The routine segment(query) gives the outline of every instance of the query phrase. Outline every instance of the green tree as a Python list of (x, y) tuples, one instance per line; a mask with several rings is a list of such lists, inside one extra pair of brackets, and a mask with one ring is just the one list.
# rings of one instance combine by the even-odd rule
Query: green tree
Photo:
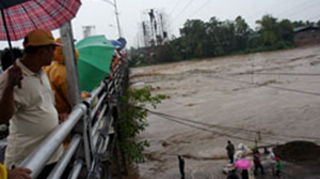
[(277, 19), (269, 15), (264, 15), (261, 20), (256, 21), (256, 22), (259, 26), (258, 27), (258, 32), (260, 33), (262, 40), (264, 44), (264, 45), (269, 46), (275, 45), (278, 39), (277, 38)]
[(249, 26), (241, 16), (238, 16), (235, 20), (234, 25), (235, 31), (236, 45), (236, 49), (237, 51), (241, 50), (245, 50), (247, 48), (249, 40), (250, 30)]
[(237, 49), (236, 46), (235, 30), (235, 26), (233, 22), (228, 20), (221, 22), (220, 31), (220, 35), (219, 33), (220, 41), (220, 45), (223, 47), (225, 54), (230, 54)]
[(306, 26), (306, 23), (302, 21), (295, 21), (291, 24), (293, 24), (294, 28)]
[(280, 34), (278, 36), (279, 40), (284, 41), (288, 43), (293, 43), (294, 37), (294, 25), (287, 19), (283, 20), (279, 23), (278, 33)]
[(212, 17), (207, 24), (207, 29), (206, 31), (208, 35), (208, 41), (209, 39), (207, 46), (208, 46), (210, 50), (208, 53), (211, 56), (218, 56), (228, 54), (234, 50), (236, 45), (235, 41), (235, 27), (233, 22), (228, 20), (224, 21), (219, 21), (216, 17)]
[(220, 30), (221, 22), (215, 17), (211, 17), (209, 21), (209, 22), (206, 23), (206, 32), (208, 36), (206, 45), (207, 49), (206, 52), (207, 56), (218, 56), (224, 54), (223, 49), (219, 47), (221, 47), (221, 40), (220, 40), (221, 28)]
[(202, 57), (198, 55), (200, 54), (199, 53), (195, 53), (195, 50), (200, 51), (196, 48), (198, 48), (200, 43), (201, 45), (206, 38), (206, 28), (205, 23), (201, 20), (187, 20), (187, 21), (184, 25), (184, 26), (180, 31), (181, 36), (185, 42), (186, 43), (186, 47), (187, 55), (193, 57)]
[(138, 140), (136, 137), (148, 126), (147, 117), (148, 113), (147, 106), (152, 106), (150, 107), (156, 108), (157, 104), (161, 103), (162, 99), (163, 100), (169, 97), (168, 96), (159, 94), (157, 95), (152, 95), (151, 92), (152, 89), (151, 86), (145, 86), (144, 88), (138, 89), (129, 89), (126, 96), (121, 97), (121, 103), (120, 107), (121, 111), (120, 116), (120, 126), (118, 131), (121, 135), (121, 140), (118, 141), (118, 143), (122, 148), (126, 150), (125, 157), (130, 162), (143, 162), (145, 158), (143, 154), (144, 148), (149, 146), (148, 140)]

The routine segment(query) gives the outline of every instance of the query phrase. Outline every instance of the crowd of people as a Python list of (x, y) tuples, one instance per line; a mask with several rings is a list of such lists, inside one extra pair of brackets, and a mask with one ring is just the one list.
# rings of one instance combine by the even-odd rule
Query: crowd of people
[[(9, 124), (8, 146), (6, 147), (4, 165), (0, 163), (0, 179), (26, 179), (30, 178), (31, 170), (24, 168), (19, 168), (22, 162), (45, 140), (48, 135), (67, 119), (72, 109), (69, 99), (66, 72), (65, 59), (62, 50), (61, 38), (55, 40), (51, 32), (47, 30), (37, 29), (28, 33), (24, 39), (23, 44), (23, 51), (15, 47), (13, 50), (5, 49), (1, 55), (0, 88), (0, 124)], [(38, 177), (40, 179), (46, 178), (50, 173), (62, 155), (64, 150), (62, 144), (50, 159)], [(81, 97), (85, 98), (91, 95), (87, 92), (83, 92)], [(75, 50), (76, 60), (80, 54)], [(111, 65), (113, 72), (116, 65)], [(68, 146), (68, 141), (65, 141), (64, 146)]]
[[(236, 155), (235, 150), (235, 148), (231, 141), (228, 141), (227, 147), (226, 148), (228, 156), (230, 160), (229, 165), (233, 166), (232, 167), (229, 171), (227, 179), (249, 179), (249, 173), (250, 167), (246, 168), (242, 168), (240, 172), (241, 177), (239, 177), (237, 173), (239, 169), (237, 167), (237, 161), (243, 159), (241, 158), (246, 158), (246, 153), (241, 152), (240, 156), (237, 156), (237, 158), (235, 161), (234, 156)], [(282, 176), (283, 169), (281, 161), (279, 157), (275, 157), (274, 152), (273, 154), (272, 149), (265, 149), (265, 152), (264, 152), (267, 156), (267, 163), (269, 163), (269, 165), (270, 171), (272, 176), (279, 178)], [(260, 170), (261, 175), (265, 175), (265, 169), (262, 163), (261, 159), (261, 155), (258, 148), (254, 147), (252, 150), (252, 154), (254, 167), (253, 172), (254, 176), (258, 176)], [(239, 150), (243, 150), (241, 146)]]
[[(265, 169), (262, 163), (261, 159), (261, 155), (259, 151), (258, 147), (254, 147), (249, 151), (250, 149), (243, 144), (239, 144), (237, 150), (232, 142), (228, 140), (226, 148), (227, 154), (229, 160), (228, 164), (223, 171), (227, 174), (227, 179), (250, 179), (250, 173), (251, 163), (244, 168), (237, 165), (237, 161), (248, 158), (252, 153), (253, 163), (254, 164), (253, 171), (253, 175), (259, 178), (259, 170), (261, 175), (265, 175)], [(278, 178), (282, 178), (283, 168), (281, 161), (279, 157), (275, 157), (275, 155), (272, 151), (272, 149), (265, 148), (265, 152), (264, 152), (267, 157), (268, 169), (270, 169), (270, 173), (273, 177)], [(181, 179), (185, 179), (185, 162), (184, 158), (180, 155), (178, 155), (178, 163)]]

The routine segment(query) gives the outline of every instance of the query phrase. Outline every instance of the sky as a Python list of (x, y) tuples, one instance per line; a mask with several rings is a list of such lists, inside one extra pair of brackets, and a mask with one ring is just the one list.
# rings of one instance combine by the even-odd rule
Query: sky
[[(255, 28), (255, 21), (259, 19), (266, 14), (270, 14), (279, 19), (299, 20), (320, 21), (320, 0), (116, 0), (118, 7), (121, 28), (124, 36), (128, 42), (128, 47), (132, 46), (136, 47), (141, 45), (141, 22), (148, 18), (147, 12), (151, 9), (155, 9), (160, 12), (166, 14), (167, 27), (170, 36), (174, 35), (179, 37), (179, 30), (188, 19), (200, 19), (207, 22), (211, 17), (215, 16), (220, 20), (233, 20), (240, 14), (252, 28)], [(94, 26), (93, 35), (104, 35), (109, 39), (116, 39), (119, 37), (118, 33), (114, 7), (105, 0), (82, 0), (82, 5), (79, 10), (77, 15), (72, 21), (73, 31), (75, 39), (80, 40), (83, 38), (83, 26)], [(13, 42), (13, 46), (17, 46), (21, 47), (21, 41)], [(53, 31), (55, 37), (59, 37), (59, 30)], [(7, 45), (5, 42), (0, 42), (0, 49)]]

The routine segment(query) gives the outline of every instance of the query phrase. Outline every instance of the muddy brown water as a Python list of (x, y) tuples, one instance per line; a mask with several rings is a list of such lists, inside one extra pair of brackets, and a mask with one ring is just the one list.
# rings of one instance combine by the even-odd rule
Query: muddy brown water
[[(286, 75), (280, 74), (320, 74), (320, 45), (288, 50), (201, 60), (151, 66), (132, 69), (131, 85), (137, 88), (146, 85), (152, 85), (154, 94), (166, 94), (172, 96), (157, 107), (156, 111), (177, 117), (203, 123), (208, 125), (201, 125), (194, 123), (188, 125), (165, 119), (161, 116), (150, 114), (148, 118), (149, 126), (138, 138), (150, 140), (151, 146), (145, 150), (145, 154), (152, 155), (145, 163), (139, 164), (135, 173), (139, 174), (139, 179), (146, 179), (179, 178), (177, 155), (193, 156), (186, 159), (186, 168), (187, 178), (227, 178), (222, 172), (223, 167), (228, 161), (224, 159), (213, 159), (222, 156), (226, 157), (226, 141), (231, 140), (236, 146), (241, 143), (250, 146), (254, 145), (254, 140), (261, 139), (258, 145), (280, 144), (301, 139), (294, 136), (320, 136), (320, 122), (319, 118), (320, 114), (320, 78), (312, 76)], [(301, 178), (317, 177), (313, 170), (285, 163), (285, 171), (293, 171), (295, 175)], [(214, 127), (214, 125), (239, 128), (244, 130), (233, 130), (229, 128)], [(259, 135), (248, 131), (259, 131), (264, 134)], [(273, 73), (273, 75), (252, 74), (257, 73)], [(311, 142), (320, 143), (318, 139), (310, 139)]]

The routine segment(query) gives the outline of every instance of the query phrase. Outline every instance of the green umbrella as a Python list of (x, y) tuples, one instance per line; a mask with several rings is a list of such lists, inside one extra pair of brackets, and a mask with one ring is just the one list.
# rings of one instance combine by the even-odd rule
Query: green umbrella
[(84, 39), (80, 41), (76, 44), (76, 48), (79, 52), (78, 68), (79, 74), (79, 78), (82, 91), (86, 91), (91, 92), (110, 72), (110, 66), (113, 54), (115, 49), (107, 39), (102, 35), (97, 36), (91, 36)]

